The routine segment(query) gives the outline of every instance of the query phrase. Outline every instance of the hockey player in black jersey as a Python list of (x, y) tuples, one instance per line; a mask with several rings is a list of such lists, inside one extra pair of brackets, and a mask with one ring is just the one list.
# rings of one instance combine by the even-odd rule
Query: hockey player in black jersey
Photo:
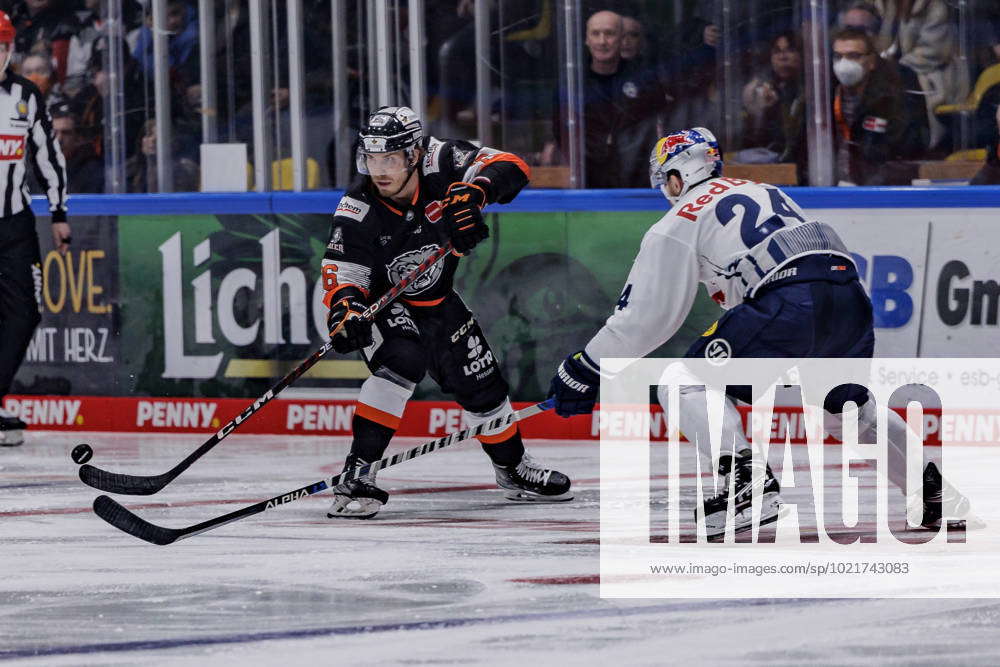
[[(353, 439), (345, 470), (380, 459), (397, 428), (407, 401), (426, 373), (459, 402), (472, 425), (487, 422), (512, 410), (498, 361), (476, 319), (452, 286), (459, 259), (490, 235), (480, 210), (488, 203), (509, 203), (528, 182), (530, 168), (516, 155), (462, 141), (423, 137), (421, 120), (409, 107), (383, 107), (372, 113), (358, 135), (357, 168), (363, 179), (343, 196), (335, 212), (322, 270), (330, 331), (344, 324), (332, 341), (335, 351), (345, 354), (359, 349), (372, 374), (362, 385), (353, 422)], [(562, 473), (541, 467), (526, 454), (516, 423), (506, 428), (478, 436), (495, 469), (496, 481), (512, 500), (551, 501), (570, 499), (570, 480)], [(389, 496), (375, 485), (374, 473), (334, 488), (335, 498), (327, 516), (361, 518), (374, 517)], [(367, 305), (450, 240), (454, 250), (406, 290), (400, 299), (370, 322), (357, 318)]]

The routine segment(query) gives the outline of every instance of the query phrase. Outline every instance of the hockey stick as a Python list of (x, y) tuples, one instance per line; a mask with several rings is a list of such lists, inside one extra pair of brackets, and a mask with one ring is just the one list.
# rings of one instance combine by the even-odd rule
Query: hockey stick
[(498, 429), (535, 415), (551, 408), (554, 402), (550, 399), (484, 423), (423, 444), (361, 467), (343, 472), (328, 479), (324, 479), (203, 522), (184, 528), (167, 528), (149, 522), (106, 495), (97, 496), (92, 506), (98, 516), (116, 528), (152, 544), (166, 545), (272, 509), (314, 494), (355, 478), (422, 456), (475, 436), (488, 429)]
[[(88, 464), (79, 467), (79, 477), (85, 484), (105, 492), (132, 495), (151, 495), (157, 493), (208, 452), (317, 363), (333, 346), (329, 339), (307, 359), (289, 373), (173, 468), (159, 475), (144, 476), (110, 472)], [(410, 285), (453, 249), (450, 242), (430, 255), (361, 314), (362, 318), (371, 319), (395, 299)], [(342, 324), (331, 332), (331, 338), (341, 330)]]

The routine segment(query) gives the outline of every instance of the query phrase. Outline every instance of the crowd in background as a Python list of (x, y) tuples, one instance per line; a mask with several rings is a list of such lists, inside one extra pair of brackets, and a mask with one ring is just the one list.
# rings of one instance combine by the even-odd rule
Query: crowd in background
[[(723, 147), (728, 161), (743, 163), (795, 163), (798, 183), (808, 185), (804, 53), (801, 17), (795, 17), (795, 3), (767, 2), (766, 20), (755, 22), (744, 16), (729, 17), (741, 29), (730, 31), (735, 62), (728, 74), (730, 88), (739, 91), (740, 114), (724, 116), (720, 90), (718, 58), (726, 37), (716, 22), (718, 4), (708, 1), (665, 42), (655, 43), (641, 31), (638, 39), (629, 36), (630, 28), (646, 25), (640, 12), (644, 2), (607, 2), (594, 5), (586, 19), (587, 68), (583, 87), (588, 187), (639, 187), (647, 155), (638, 149), (654, 135), (693, 126), (709, 126), (720, 135), (726, 121), (740, 126)], [(920, 160), (943, 160), (961, 149), (960, 110), (977, 80), (991, 84), (974, 100), (971, 147), (986, 148), (986, 163), (972, 183), (1000, 183), (1000, 157), (997, 153), (1000, 85), (1000, 3), (980, 3), (970, 20), (972, 41), (967, 53), (959, 53), (957, 9), (943, 0), (848, 0), (836, 3), (827, 24), (833, 71), (830, 76), (836, 179), (841, 184), (878, 185), (910, 184), (917, 175)], [(561, 113), (556, 114), (552, 141), (540, 157), (540, 164), (557, 164)], [(730, 6), (738, 12), (741, 6), (761, 10), (751, 2)], [(647, 45), (636, 50), (629, 42)]]
[[(583, 0), (586, 187), (647, 187), (647, 155), (657, 136), (686, 127), (705, 126), (730, 139), (722, 146), (730, 163), (794, 163), (799, 184), (808, 184), (805, 50), (800, 1), (727, 3), (729, 27), (720, 25), (722, 0), (684, 0), (684, 15), (664, 20), (664, 3), (648, 0)], [(832, 0), (828, 25), (836, 181), (847, 184), (910, 184), (921, 160), (942, 160), (964, 148), (986, 149), (985, 164), (973, 183), (1000, 183), (998, 144), (1000, 85), (1000, 2), (973, 2), (965, 50), (960, 52), (956, 3), (940, 0)], [(66, 158), (71, 192), (103, 192), (104, 101), (108, 88), (106, 25), (99, 0), (0, 0), (18, 30), (13, 68), (36, 83), (45, 95)], [(507, 0), (492, 3), (493, 119), (502, 131), (495, 142), (525, 154), (535, 165), (566, 165), (566, 88), (559, 85), (560, 57), (553, 0)], [(474, 1), (426, 2), (428, 125), (438, 136), (475, 137)], [(126, 37), (121, 53), (127, 189), (134, 192), (157, 191), (151, 12), (149, 0), (122, 0)], [(170, 0), (166, 3), (175, 190), (198, 190), (202, 115), (197, 2)], [(215, 1), (215, 26), (218, 140), (252, 143), (249, 19), (246, 0)], [(326, 0), (303, 0), (306, 79), (305, 101), (311, 157), (323, 168), (315, 187), (329, 187), (335, 169), (331, 117), (332, 100), (330, 3)], [(268, 121), (277, 160), (288, 157), (287, 31), (283, 29), (284, 3), (278, 2), (269, 46), (271, 69)], [(366, 113), (363, 23), (355, 3), (349, 3), (348, 88), (351, 123)], [(406, 3), (398, 3), (397, 32), (408, 38)], [(724, 50), (739, 56), (729, 69), (719, 67)], [(727, 88), (740, 113), (727, 111), (722, 95)], [(396, 57), (405, 65), (407, 50), (402, 47)], [(403, 84), (398, 92), (405, 102), (410, 94)]]

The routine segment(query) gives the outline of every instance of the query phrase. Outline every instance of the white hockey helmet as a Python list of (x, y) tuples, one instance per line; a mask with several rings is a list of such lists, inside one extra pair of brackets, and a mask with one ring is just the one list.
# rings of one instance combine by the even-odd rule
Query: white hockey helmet
[[(672, 203), (688, 192), (691, 187), (707, 179), (720, 175), (723, 167), (720, 149), (716, 138), (708, 129), (699, 127), (671, 134), (659, 139), (653, 149), (650, 158), (650, 179), (652, 188), (659, 188), (666, 198)], [(677, 197), (670, 196), (667, 186), (669, 173), (676, 173), (683, 182), (682, 190)]]
[(362, 174), (368, 174), (367, 155), (400, 151), (404, 151), (408, 164), (412, 165), (414, 161), (414, 154), (423, 137), (423, 130), (420, 118), (412, 108), (403, 106), (398, 107), (384, 106), (371, 113), (366, 122), (359, 131), (356, 164), (358, 171)]

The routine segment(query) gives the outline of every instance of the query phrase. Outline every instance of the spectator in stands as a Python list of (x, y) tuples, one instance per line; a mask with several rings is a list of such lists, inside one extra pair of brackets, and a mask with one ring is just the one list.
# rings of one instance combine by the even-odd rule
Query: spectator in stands
[(969, 73), (959, 62), (957, 26), (945, 0), (872, 0), (882, 18), (877, 44), (883, 58), (897, 61), (913, 69), (917, 74), (924, 93), (930, 131), (930, 145), (932, 149), (939, 145), (945, 134), (945, 126), (934, 116), (934, 109), (940, 104), (962, 102), (969, 91)]
[[(332, 61), (332, 53), (329, 47), (332, 41), (330, 10), (330, 2), (304, 3), (303, 44), (304, 53), (309, 54), (304, 61), (304, 103), (307, 110), (325, 108), (328, 114), (333, 92), (333, 85), (331, 77)], [(277, 76), (270, 97), (271, 108), (286, 109), (290, 102), (290, 90), (287, 77), (288, 67), (288, 50), (287, 35), (280, 33), (277, 37), (276, 68)]]
[[(904, 90), (903, 109), (905, 117), (904, 135), (908, 138), (902, 156), (908, 159), (917, 159), (925, 157), (930, 146), (929, 119), (926, 109), (925, 95), (916, 72), (909, 66), (901, 62), (879, 58), (878, 66), (894, 67)], [(838, 23), (840, 27), (854, 27), (865, 31), (876, 44), (882, 25), (882, 19), (878, 9), (872, 3), (865, 0), (853, 0), (840, 14)]]
[(721, 32), (715, 24), (696, 17), (684, 26), (681, 32), (682, 48), (672, 67), (673, 74), (670, 94), (675, 100), (658, 134), (665, 135), (680, 128), (703, 126), (718, 127), (721, 123), (721, 102), (716, 77), (717, 50), (722, 39)]
[(52, 54), (55, 65), (55, 80), (60, 83), (65, 79), (70, 38), (79, 31), (80, 27), (74, 12), (61, 0), (25, 0), (12, 6), (11, 18), (17, 31), (15, 46), (17, 53), (26, 54), (32, 52), (36, 44), (42, 43), (44, 49)]
[[(656, 117), (667, 105), (666, 93), (652, 70), (643, 71), (634, 62), (621, 59), (621, 46), (623, 27), (622, 16), (611, 11), (601, 10), (589, 17), (586, 26), (586, 44), (590, 58), (584, 77), (583, 108), (585, 127), (585, 183), (588, 188), (648, 187), (648, 153), (656, 138)], [(555, 140), (548, 143), (542, 153), (542, 164), (555, 164), (558, 141), (561, 136), (564, 113), (556, 113), (553, 125)], [(565, 108), (565, 100), (560, 99), (557, 108)]]
[(189, 158), (195, 161), (200, 160), (200, 145), (202, 141), (202, 87), (200, 83), (196, 83), (187, 87), (177, 107), (172, 110), (172, 121), (174, 152), (174, 158)]
[(793, 30), (778, 35), (772, 42), (769, 68), (752, 79), (743, 89), (744, 121), (742, 136), (744, 148), (737, 157), (737, 161), (750, 163), (795, 162), (801, 182), (806, 173), (805, 108), (802, 63), (802, 40)]
[[(106, 25), (101, 14), (101, 0), (84, 0), (84, 9), (76, 12), (77, 20), (80, 26), (79, 30), (71, 37), (68, 52), (66, 77), (69, 79), (84, 76), (92, 54), (94, 44), (100, 35), (104, 34)], [(122, 5), (129, 6), (130, 2), (126, 0)]]
[(864, 30), (877, 42), (882, 27), (882, 17), (879, 9), (868, 0), (853, 0), (845, 6), (838, 16), (838, 27), (853, 27)]
[[(454, 5), (454, 16), (445, 24), (453, 26), (451, 33), (446, 36), (437, 55), (439, 66), (436, 79), (440, 93), (432, 106), (432, 113), (440, 110), (440, 132), (445, 135), (460, 131), (453, 128), (454, 123), (470, 125), (477, 119), (474, 105), (476, 88), (475, 53), (475, 2), (471, 0), (458, 0)], [(500, 3), (486, 3), (492, 5), (490, 20), (495, 37), (490, 40), (491, 60), (494, 64), (493, 73), (502, 75), (506, 81), (516, 81), (537, 76), (535, 70), (546, 64), (538, 58), (540, 40), (524, 35), (543, 19), (543, 12), (551, 12), (551, 5), (546, 7), (537, 0), (504, 0), (501, 11)], [(518, 104), (517, 97), (520, 93), (515, 84), (506, 91), (508, 104)], [(430, 32), (442, 35), (442, 26), (436, 26)], [(444, 12), (449, 10), (447, 3), (440, 3)], [(551, 13), (547, 20), (552, 21)]]
[[(96, 45), (86, 69), (86, 79), (84, 85), (73, 95), (67, 97), (80, 121), (78, 128), (94, 141), (95, 146), (101, 146), (104, 121), (104, 103), (110, 92), (109, 77), (104, 68), (103, 50), (108, 41), (101, 37)], [(125, 145), (128, 152), (126, 157), (130, 156), (132, 147), (137, 145), (147, 114), (145, 104), (152, 94), (150, 88), (143, 85), (151, 82), (144, 81), (137, 62), (128, 55), (128, 47), (123, 42), (121, 55), (123, 68), (121, 86), (124, 94), (123, 117), (125, 128)]]
[(916, 174), (915, 166), (901, 161), (907, 139), (904, 134), (905, 119), (902, 107), (902, 88), (893, 68), (881, 66), (872, 38), (865, 31), (848, 27), (837, 30), (833, 36), (833, 70), (837, 83), (833, 103), (837, 173), (841, 183), (864, 185), (908, 185)]
[(972, 43), (974, 68), (973, 73), (976, 77), (983, 70), (990, 66), (1000, 62), (1000, 3), (992, 2), (987, 3), (982, 2), (973, 5), (972, 26)]
[(643, 58), (645, 47), (645, 37), (642, 25), (638, 19), (632, 16), (622, 15), (623, 31), (621, 41), (621, 57), (625, 60), (634, 60)]
[(39, 89), (48, 106), (50, 106), (61, 97), (57, 89), (54, 94), (50, 95), (58, 87), (54, 80), (54, 74), (50, 57), (43, 53), (33, 53), (23, 59), (20, 74), (34, 83)]
[[(622, 14), (623, 28), (621, 54), (622, 59), (633, 63), (643, 70), (652, 70), (660, 81), (662, 86), (666, 89), (671, 78), (660, 55), (660, 45), (655, 41), (655, 37), (649, 34), (643, 21), (633, 15)], [(665, 38), (661, 33), (660, 37)]]
[(1000, 83), (988, 89), (982, 99), (976, 113), (977, 145), (986, 146), (987, 155), (985, 164), (970, 181), (970, 185), (1000, 185)]
[[(157, 150), (155, 118), (149, 118), (144, 125), (142, 134), (138, 140), (137, 150), (126, 162), (126, 179), (129, 192), (159, 192), (159, 186), (156, 160)], [(200, 174), (198, 165), (192, 159), (175, 157), (173, 164), (174, 192), (191, 192), (200, 190)]]
[[(169, 34), (168, 47), (168, 57), (171, 79), (177, 90), (182, 91), (189, 85), (200, 80), (200, 73), (198, 69), (198, 47), (199, 27), (195, 9), (184, 0), (167, 0), (165, 28)], [(132, 56), (139, 64), (141, 70), (150, 81), (154, 76), (152, 14), (147, 19), (146, 24), (129, 35), (130, 44), (134, 43)]]
[(68, 192), (73, 193), (104, 193), (104, 163), (97, 151), (93, 141), (84, 135), (80, 128), (79, 118), (67, 102), (54, 105), (51, 110), (53, 129), (65, 159), (68, 179)]
[[(84, 0), (84, 8), (76, 13), (80, 27), (79, 31), (70, 38), (66, 75), (62, 83), (63, 91), (68, 98), (72, 98), (88, 84), (90, 76), (88, 70), (92, 59), (106, 33), (107, 25), (101, 14), (101, 0)], [(124, 27), (129, 31), (142, 23), (142, 8), (137, 0), (122, 0), (122, 11)]]

